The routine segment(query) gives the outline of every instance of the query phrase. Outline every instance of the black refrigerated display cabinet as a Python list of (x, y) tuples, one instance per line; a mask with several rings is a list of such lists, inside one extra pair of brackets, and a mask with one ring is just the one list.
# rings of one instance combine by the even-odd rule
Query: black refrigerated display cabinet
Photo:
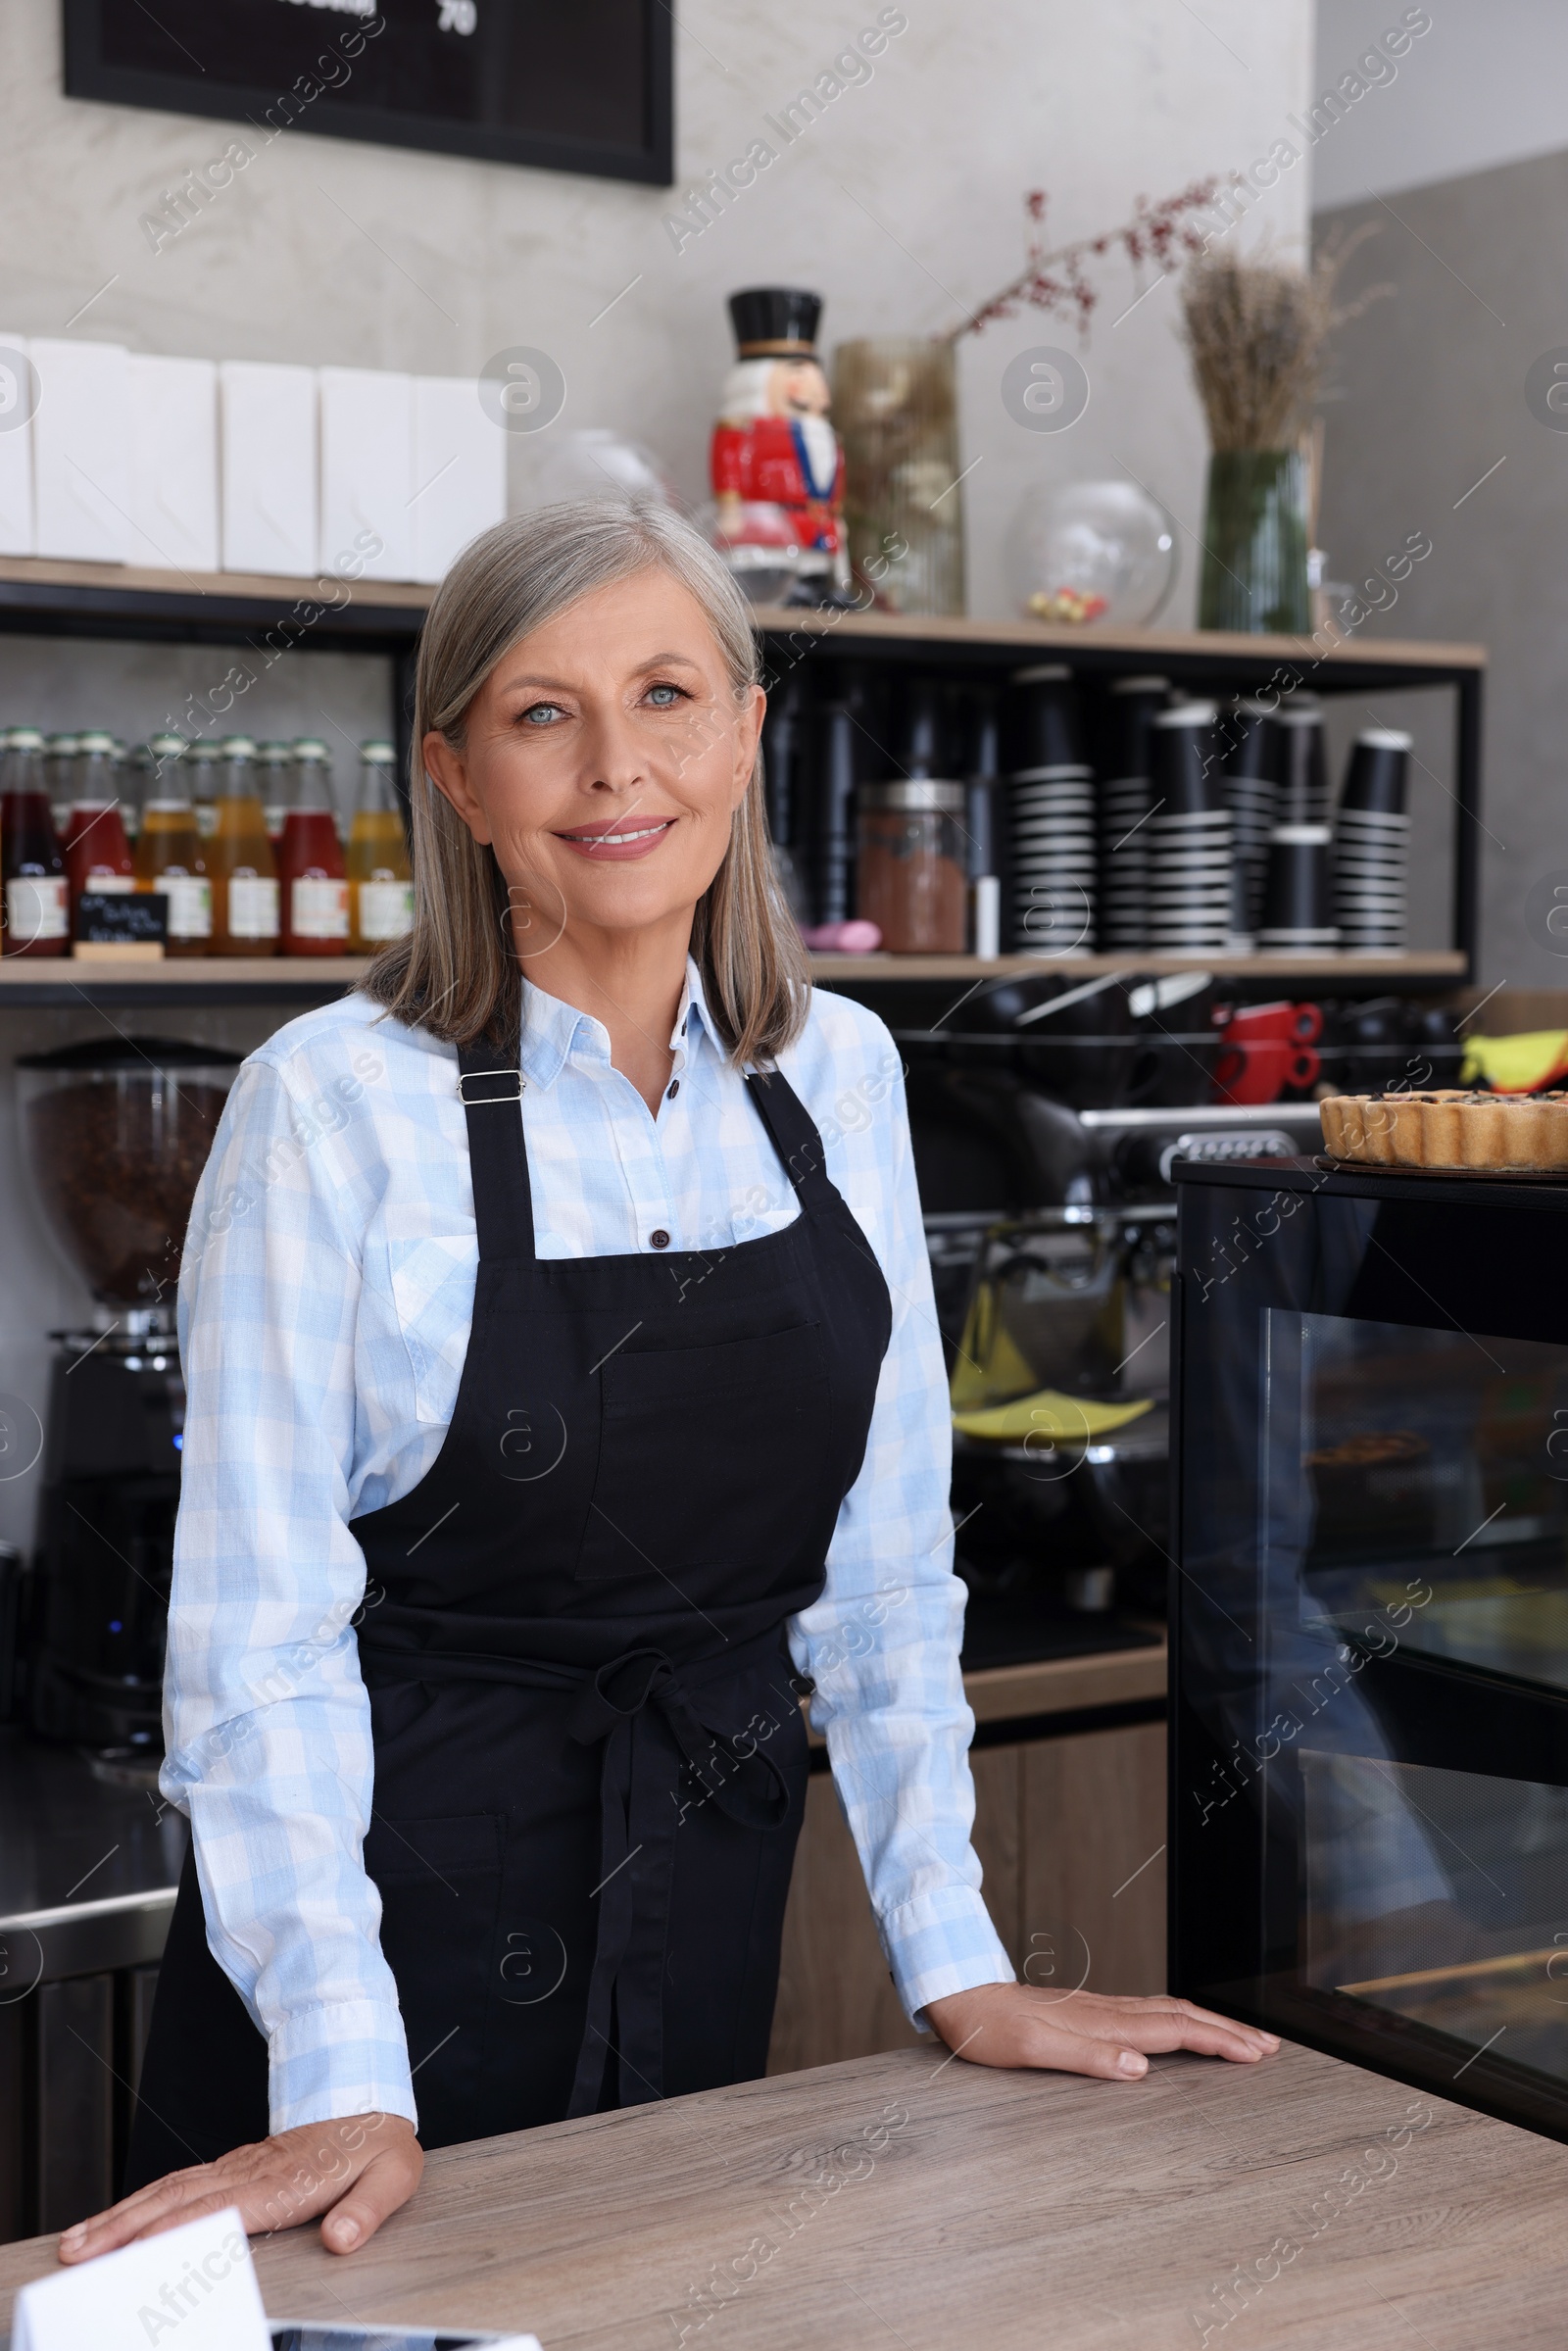
[(1170, 1940), (1173, 1990), (1555, 2137), (1568, 2139), (1568, 1185), (1550, 1182), (1348, 1171), (1303, 1158), (1285, 1165), (1180, 1166), (1171, 1605)]

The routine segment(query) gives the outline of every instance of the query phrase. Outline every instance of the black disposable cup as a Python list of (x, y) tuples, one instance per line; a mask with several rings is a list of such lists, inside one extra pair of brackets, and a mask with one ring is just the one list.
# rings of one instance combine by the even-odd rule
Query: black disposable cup
[(1278, 718), (1279, 748), (1277, 812), (1279, 823), (1286, 826), (1316, 825), (1324, 821), (1328, 811), (1328, 790), (1321, 710), (1312, 706), (1284, 709)]
[(1218, 812), (1227, 809), (1223, 776), (1220, 770), (1216, 743), (1216, 712), (1213, 704), (1194, 702), (1157, 714), (1152, 725), (1152, 799), (1158, 814), (1168, 816)]
[(1242, 700), (1229, 707), (1222, 717), (1220, 731), (1226, 773), (1237, 778), (1250, 778), (1271, 783), (1277, 778), (1280, 745), (1273, 711), (1258, 702)]
[(1296, 824), (1277, 826), (1270, 838), (1260, 931), (1265, 932), (1310, 932), (1328, 930), (1333, 924), (1329, 830), (1323, 825)]
[(1014, 770), (1055, 765), (1082, 765), (1085, 759), (1084, 737), (1078, 698), (1069, 668), (1055, 663), (1029, 667), (1013, 673), (1009, 727), (1010, 749), (1009, 766)]
[(1387, 814), (1401, 814), (1405, 811), (1411, 736), (1398, 730), (1372, 729), (1359, 733), (1353, 746), (1342, 797), (1342, 807)]
[(1117, 680), (1111, 685), (1105, 746), (1107, 774), (1112, 777), (1147, 776), (1150, 772), (1150, 734), (1154, 716), (1169, 704), (1169, 681), (1162, 677), (1138, 675)]

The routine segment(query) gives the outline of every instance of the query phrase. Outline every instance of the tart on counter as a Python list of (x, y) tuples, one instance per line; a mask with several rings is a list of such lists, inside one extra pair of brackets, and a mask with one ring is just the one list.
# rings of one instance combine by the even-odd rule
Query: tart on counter
[(1326, 1149), (1334, 1158), (1392, 1166), (1531, 1172), (1568, 1169), (1568, 1091), (1530, 1096), (1440, 1089), (1425, 1093), (1329, 1097), (1319, 1106)]

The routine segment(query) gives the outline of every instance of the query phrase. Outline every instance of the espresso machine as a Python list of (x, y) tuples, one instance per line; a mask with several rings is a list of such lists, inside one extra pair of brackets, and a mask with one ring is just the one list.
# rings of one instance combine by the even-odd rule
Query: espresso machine
[(185, 1410), (174, 1327), (175, 1287), (191, 1201), (239, 1056), (202, 1044), (114, 1037), (24, 1057), (18, 1064), (23, 1149), (36, 1204), (55, 1242), (96, 1300), (92, 1327), (51, 1333), (54, 1348), (43, 1454), (43, 1489), (35, 1559), (24, 1583), (18, 1644), (25, 1712), (38, 1735), (130, 1759), (161, 1753), (161, 1690)]

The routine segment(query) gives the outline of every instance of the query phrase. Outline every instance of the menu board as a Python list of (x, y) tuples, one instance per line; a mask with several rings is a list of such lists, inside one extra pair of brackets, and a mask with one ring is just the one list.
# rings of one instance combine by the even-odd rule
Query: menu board
[(247, 122), (261, 136), (300, 130), (662, 185), (672, 176), (671, 11), (663, 0), (160, 0), (155, 12), (135, 0), (64, 0), (67, 95)]

